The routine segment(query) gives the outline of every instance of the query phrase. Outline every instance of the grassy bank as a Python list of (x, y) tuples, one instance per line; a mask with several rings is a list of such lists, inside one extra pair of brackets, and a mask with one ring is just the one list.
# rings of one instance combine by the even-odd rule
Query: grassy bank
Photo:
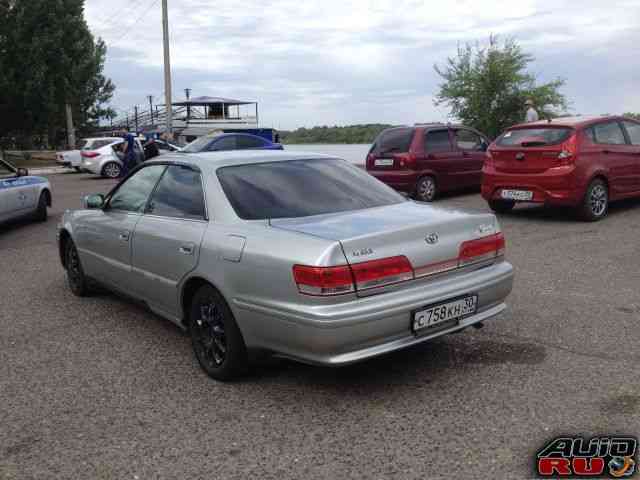
[(27, 168), (48, 167), (55, 166), (56, 152), (54, 151), (45, 151), (39, 150), (37, 151), (6, 151), (2, 152), (4, 159), (16, 167)]

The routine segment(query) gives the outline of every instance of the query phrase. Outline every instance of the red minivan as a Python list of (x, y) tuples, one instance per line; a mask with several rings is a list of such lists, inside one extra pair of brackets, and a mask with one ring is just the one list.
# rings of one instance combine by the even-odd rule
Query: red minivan
[(640, 121), (615, 116), (562, 118), (517, 125), (508, 129), (490, 146), (483, 170), (482, 195), (496, 213), (510, 211), (518, 202), (531, 202), (552, 205), (575, 207), (584, 220), (596, 221), (607, 215), (609, 201), (640, 195)]
[(372, 145), (366, 160), (366, 170), (378, 179), (396, 189), (414, 195), (416, 199), (423, 201), (433, 201), (438, 193), (457, 189), (481, 186), (482, 168), (489, 142), (486, 136), (471, 128), (458, 125), (435, 124), (419, 124), (413, 127), (397, 127), (382, 131)]

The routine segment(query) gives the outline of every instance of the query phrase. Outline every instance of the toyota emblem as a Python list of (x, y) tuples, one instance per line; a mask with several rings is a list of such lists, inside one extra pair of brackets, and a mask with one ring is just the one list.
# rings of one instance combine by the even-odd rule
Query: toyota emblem
[(520, 152), (516, 154), (516, 160), (523, 161), (525, 158), (525, 154), (522, 152)]
[(432, 233), (425, 238), (426, 243), (433, 245), (439, 242), (439, 237), (437, 233)]

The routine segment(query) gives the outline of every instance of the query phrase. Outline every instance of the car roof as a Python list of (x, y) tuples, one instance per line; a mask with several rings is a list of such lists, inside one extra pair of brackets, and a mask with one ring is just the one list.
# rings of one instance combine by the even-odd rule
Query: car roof
[(125, 140), (121, 137), (93, 137), (89, 138), (85, 138), (82, 140), (88, 141), (105, 140), (114, 141)]
[(295, 160), (318, 159), (331, 159), (337, 157), (311, 152), (290, 152), (279, 150), (275, 151), (265, 150), (256, 150), (252, 151), (242, 150), (232, 151), (192, 153), (172, 153), (163, 155), (159, 160), (146, 160), (145, 165), (171, 163), (193, 165), (204, 171), (214, 171), (220, 168), (230, 166), (276, 162), (281, 162)]
[(598, 122), (612, 120), (620, 120), (625, 119), (625, 117), (614, 115), (593, 115), (589, 116), (580, 116), (560, 117), (548, 120), (541, 120), (534, 122), (518, 124), (509, 128), (524, 128), (552, 126), (567, 127), (571, 127), (575, 128), (587, 126)]

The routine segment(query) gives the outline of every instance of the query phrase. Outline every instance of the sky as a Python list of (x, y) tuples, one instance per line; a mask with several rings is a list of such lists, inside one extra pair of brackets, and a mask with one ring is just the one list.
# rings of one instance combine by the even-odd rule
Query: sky
[[(589, 0), (533, 0), (501, 1), (481, 0), (417, 1), (385, 0), (168, 0), (174, 101), (185, 99), (184, 88), (190, 88), (193, 96), (219, 96), (259, 102), (261, 125), (278, 129), (368, 123), (410, 124), (421, 122), (450, 120), (448, 107), (432, 102), (440, 81), (433, 64), (442, 65), (463, 43), (486, 43), (490, 34), (513, 38), (536, 59), (528, 67), (540, 83), (563, 77), (567, 83), (562, 90), (570, 102), (572, 114), (640, 112), (640, 0), (593, 1)], [(154, 102), (164, 103), (161, 0), (86, 0), (85, 15), (93, 34), (104, 39), (108, 47), (105, 73), (118, 86), (111, 104), (122, 113), (148, 105), (147, 95), (154, 95)]]

